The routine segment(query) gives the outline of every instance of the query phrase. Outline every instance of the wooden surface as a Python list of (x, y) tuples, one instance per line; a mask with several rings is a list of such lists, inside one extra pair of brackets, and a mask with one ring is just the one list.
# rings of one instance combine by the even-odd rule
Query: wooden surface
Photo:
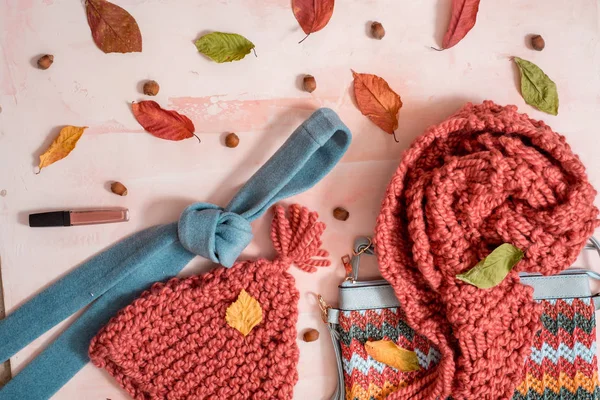
[[(329, 226), (324, 239), (336, 266), (311, 275), (294, 270), (301, 296), (298, 329), (319, 328), (322, 339), (313, 343), (299, 342), (301, 354), (295, 399), (325, 399), (333, 392), (335, 375), (333, 350), (316, 308), (315, 292), (335, 303), (336, 287), (344, 274), (338, 259), (348, 252), (354, 236), (372, 232), (383, 192), (404, 150), (428, 125), (439, 122), (467, 102), (492, 99), (501, 104), (516, 104), (520, 110), (547, 122), (565, 137), (587, 166), (592, 183), (600, 188), (600, 158), (598, 154), (598, 118), (600, 111), (599, 13), (597, 0), (523, 0), (483, 1), (475, 28), (457, 47), (439, 53), (428, 48), (439, 45), (448, 20), (450, 0), (415, 1), (401, 0), (338, 0), (329, 26), (298, 44), (304, 36), (293, 16), (289, 0), (114, 0), (137, 18), (144, 40), (142, 54), (103, 54), (92, 41), (81, 0), (0, 0), (0, 252), (5, 305), (8, 312), (86, 259), (129, 234), (152, 225), (174, 221), (185, 206), (196, 200), (224, 205), (236, 190), (316, 107), (325, 106), (335, 109), (355, 134), (353, 144), (342, 162), (316, 188), (293, 199), (320, 212)], [(352, 69), (382, 76), (403, 98), (397, 144), (357, 111), (351, 95)], [(162, 87), (155, 101), (186, 114), (194, 121), (202, 144), (193, 139), (175, 143), (160, 140), (144, 132), (132, 116), (130, 102), (142, 99), (141, 86), (145, 79), (156, 79)], [(35, 229), (27, 227), (27, 215), (32, 211), (120, 205), (131, 209), (130, 223), (67, 228)], [(558, 85), (561, 106), (557, 117), (540, 113), (525, 104), (518, 90), (518, 72), (509, 57), (517, 56), (536, 62)], [(240, 33), (255, 43), (258, 56), (227, 64), (215, 64), (196, 52), (193, 42), (200, 34), (215, 30)], [(55, 395), (54, 399), (127, 399), (108, 374), (88, 365)], [(71, 155), (35, 176), (38, 156), (65, 124), (90, 126)], [(272, 252), (267, 233), (269, 216), (254, 222), (255, 239), (243, 257), (270, 256)], [(11, 358), (15, 374), (61, 331), (62, 324)], [(366, 35), (372, 20), (381, 20), (388, 34), (380, 42)], [(300, 78), (308, 72), (316, 77), (318, 88), (312, 95), (299, 90)], [(527, 35), (541, 33), (547, 43), (545, 51), (535, 52), (526, 46)], [(129, 188), (129, 196), (121, 198), (109, 192), (108, 182), (119, 180)], [(45, 72), (34, 67), (39, 54), (54, 53), (53, 66)], [(331, 210), (340, 204), (350, 210), (350, 219), (344, 223), (332, 219)], [(223, 146), (224, 133), (236, 131), (241, 141), (238, 149), (228, 149)], [(192, 261), (185, 275), (207, 270), (213, 266), (199, 258)], [(377, 274), (373, 265), (367, 275)]]
[[(11, 377), (10, 360), (8, 360), (0, 364), (0, 386), (6, 383)], [(5, 318), (5, 310), (2, 283), (1, 272), (0, 274), (0, 319)], [(0, 273), (1, 271), (1, 259), (0, 261)]]

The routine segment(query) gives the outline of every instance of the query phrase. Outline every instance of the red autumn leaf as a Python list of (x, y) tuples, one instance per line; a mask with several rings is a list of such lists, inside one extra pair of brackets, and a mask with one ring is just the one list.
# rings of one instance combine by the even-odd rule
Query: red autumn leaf
[(292, 6), (294, 15), (303, 30), (307, 35), (302, 41), (312, 33), (316, 32), (324, 28), (332, 17), (334, 6), (334, 0), (292, 0)]
[(398, 112), (402, 106), (402, 102), (399, 95), (392, 90), (384, 79), (375, 75), (369, 74), (363, 74), (352, 71), (354, 78), (354, 94), (359, 109), (363, 115), (367, 116), (370, 120), (387, 133), (393, 135), (398, 126)]
[(480, 0), (453, 0), (450, 23), (443, 39), (442, 48), (447, 49), (452, 47), (459, 43), (474, 26), (476, 21)]
[(120, 53), (137, 52), (142, 52), (142, 37), (137, 22), (127, 11), (120, 7), (105, 0), (86, 0), (86, 10), (88, 21), (94, 41), (101, 50), (106, 53), (116, 52)]
[(195, 128), (193, 123), (189, 118), (174, 111), (162, 109), (155, 101), (143, 101), (138, 103), (133, 103), (132, 107), (134, 115), (137, 120), (142, 126), (147, 131), (153, 135), (162, 139), (177, 141), (193, 137), (194, 135), (200, 142), (200, 139), (194, 134)]

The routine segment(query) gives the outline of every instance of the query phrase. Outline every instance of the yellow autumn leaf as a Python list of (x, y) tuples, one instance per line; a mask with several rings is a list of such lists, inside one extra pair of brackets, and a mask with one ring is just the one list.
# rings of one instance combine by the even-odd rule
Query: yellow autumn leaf
[(369, 341), (365, 343), (365, 349), (368, 355), (377, 361), (385, 364), (403, 372), (416, 371), (420, 369), (417, 356), (415, 352), (401, 348), (393, 342), (388, 340), (380, 340), (378, 341)]
[(242, 289), (236, 301), (229, 306), (226, 311), (226, 321), (231, 327), (236, 329), (246, 337), (252, 329), (262, 321), (262, 309), (258, 301), (251, 296), (243, 289)]
[(69, 155), (70, 153), (75, 147), (78, 141), (87, 127), (64, 126), (58, 136), (44, 153), (40, 157), (39, 170), (50, 165), (57, 161), (62, 159)]

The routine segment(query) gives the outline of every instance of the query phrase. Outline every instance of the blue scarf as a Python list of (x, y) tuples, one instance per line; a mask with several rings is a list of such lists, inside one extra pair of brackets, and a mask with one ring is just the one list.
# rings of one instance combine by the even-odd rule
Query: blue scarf
[(149, 228), (131, 236), (91, 259), (31, 299), (0, 322), (0, 360), (6, 360), (49, 329), (84, 307), (89, 306), (57, 339), (0, 390), (0, 400), (40, 400), (49, 398), (65, 384), (89, 361), (88, 350), (90, 341), (117, 311), (129, 304), (153, 283), (175, 277), (197, 254), (230, 268), (252, 238), (250, 222), (256, 219), (277, 201), (302, 192), (313, 186), (329, 172), (343, 156), (351, 141), (351, 133), (331, 109), (320, 109), (301, 125), (272, 157), (243, 187), (225, 208), (209, 203), (194, 203), (184, 210), (178, 222)]

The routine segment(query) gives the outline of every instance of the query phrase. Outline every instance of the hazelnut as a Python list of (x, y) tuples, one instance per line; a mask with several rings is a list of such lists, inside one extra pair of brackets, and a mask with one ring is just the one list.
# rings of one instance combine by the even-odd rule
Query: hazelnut
[(534, 50), (540, 51), (544, 49), (545, 47), (545, 42), (541, 35), (536, 35), (531, 38), (531, 44)]
[(49, 68), (52, 64), (54, 59), (53, 55), (46, 54), (38, 59), (37, 63), (39, 68), (45, 70)]
[(226, 136), (225, 141), (225, 143), (226, 147), (230, 148), (234, 148), (238, 146), (239, 142), (239, 137), (234, 133), (230, 133)]
[(127, 188), (121, 183), (117, 181), (116, 181), (111, 184), (111, 191), (116, 194), (122, 196), (126, 196), (128, 192)]
[(152, 96), (156, 96), (158, 93), (160, 88), (159, 84), (155, 81), (154, 80), (150, 80), (145, 83), (143, 87), (143, 92), (145, 95)]
[(307, 92), (312, 93), (316, 88), (317, 87), (315, 78), (311, 75), (306, 75), (303, 80), (303, 89)]
[(342, 221), (346, 221), (349, 217), (349, 212), (345, 209), (341, 207), (338, 207), (333, 210), (333, 215), (335, 219)]
[(373, 37), (380, 40), (381, 39), (385, 36), (385, 30), (381, 23), (377, 22), (373, 22), (371, 25), (371, 33)]
[(319, 331), (318, 331), (314, 329), (308, 329), (303, 335), (303, 340), (306, 342), (311, 342), (315, 341), (319, 339)]

